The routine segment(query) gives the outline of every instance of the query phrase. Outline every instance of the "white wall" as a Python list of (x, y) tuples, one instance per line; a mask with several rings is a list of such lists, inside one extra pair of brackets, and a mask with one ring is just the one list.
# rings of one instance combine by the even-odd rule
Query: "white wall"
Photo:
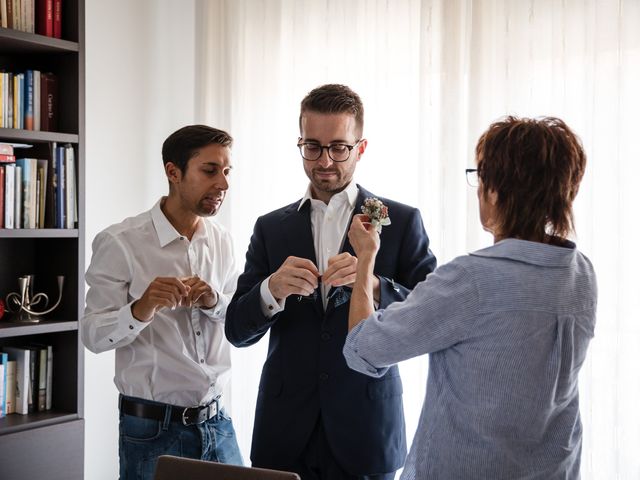
[[(179, 127), (195, 122), (194, 86), (195, 82), (195, 0), (172, 1), (168, 0), (86, 0), (86, 228), (87, 266), (91, 255), (91, 243), (95, 235), (106, 226), (147, 209), (167, 190), (161, 159), (161, 146), (164, 139)], [(85, 478), (90, 480), (118, 478), (118, 436), (117, 391), (113, 383), (114, 367), (114, 353), (108, 352), (96, 355), (87, 351), (85, 355)]]

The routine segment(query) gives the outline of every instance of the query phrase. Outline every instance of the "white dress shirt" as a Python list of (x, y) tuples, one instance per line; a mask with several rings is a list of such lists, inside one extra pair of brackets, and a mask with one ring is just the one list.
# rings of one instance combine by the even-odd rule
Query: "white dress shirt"
[[(109, 227), (97, 235), (93, 243), (93, 258), (85, 276), (89, 287), (81, 330), (83, 342), (88, 349), (96, 353), (116, 348), (116, 368), (115, 383), (121, 394), (182, 406), (202, 405), (221, 394), (230, 374), (230, 348), (224, 333), (224, 320), (227, 306), (235, 290), (238, 274), (234, 257), (231, 237), (222, 227), (202, 218), (191, 241), (177, 232), (160, 208), (161, 199), (151, 210)], [(150, 322), (140, 322), (132, 316), (131, 307), (156, 277), (186, 277), (195, 275), (206, 281), (218, 294), (218, 302), (212, 309), (204, 309), (178, 306), (175, 310), (161, 308)]]
[[(316, 258), (316, 266), (322, 275), (327, 268), (329, 259), (339, 253), (345, 240), (357, 198), (358, 192), (356, 183), (352, 181), (345, 190), (332, 196), (328, 204), (313, 198), (310, 184), (299, 205), (298, 211), (307, 201), (311, 201), (311, 222)], [(285, 300), (278, 302), (271, 293), (268, 287), (269, 277), (261, 283), (261, 307), (263, 314), (269, 318), (284, 309)], [(324, 308), (327, 306), (327, 298), (330, 287), (322, 283), (320, 284)]]

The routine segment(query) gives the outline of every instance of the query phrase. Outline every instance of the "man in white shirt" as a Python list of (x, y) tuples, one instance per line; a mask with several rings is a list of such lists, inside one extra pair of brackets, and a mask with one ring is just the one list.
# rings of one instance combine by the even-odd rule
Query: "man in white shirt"
[(164, 167), (169, 183), (169, 194), (159, 200), (151, 210), (109, 227), (97, 235), (93, 243), (93, 258), (85, 276), (89, 287), (81, 331), (84, 345), (95, 354), (116, 348), (116, 367), (115, 382), (120, 394), (120, 479), (153, 479), (157, 457), (166, 454), (237, 464), (243, 464), (232, 423), (222, 407), (222, 391), (230, 374), (230, 347), (224, 336), (224, 324), (227, 306), (236, 287), (237, 273), (230, 235), (219, 225), (204, 219), (217, 213), (226, 195), (231, 167), (232, 137), (226, 132), (203, 125), (193, 125), (179, 129), (166, 139), (162, 148)]
[[(295, 471), (305, 480), (391, 480), (406, 458), (406, 439), (402, 403), (402, 386), (396, 366), (380, 379), (373, 379), (349, 369), (342, 353), (346, 335), (351, 286), (355, 278), (357, 259), (345, 235), (354, 213), (360, 213), (365, 200), (373, 195), (353, 181), (357, 163), (362, 159), (368, 142), (363, 136), (363, 105), (358, 95), (344, 85), (324, 85), (311, 91), (301, 103), (299, 148), (309, 184), (302, 199), (258, 218), (247, 254), (245, 270), (238, 280), (238, 288), (229, 307), (225, 327), (226, 336), (235, 346), (247, 346), (256, 342), (270, 330), (269, 350), (262, 373), (256, 408), (251, 457), (254, 466)], [(435, 268), (435, 258), (429, 249), (429, 242), (418, 209), (379, 197), (388, 208), (391, 224), (383, 229), (380, 248), (371, 280), (375, 288), (374, 299), (381, 308), (404, 298), (413, 287)]]

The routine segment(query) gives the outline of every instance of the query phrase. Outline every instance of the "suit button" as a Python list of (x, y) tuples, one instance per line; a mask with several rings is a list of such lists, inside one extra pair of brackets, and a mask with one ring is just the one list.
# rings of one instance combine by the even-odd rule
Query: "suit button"
[(323, 372), (319, 375), (319, 379), (322, 381), (324, 381), (328, 380), (329, 376), (328, 374)]
[(321, 338), (323, 341), (327, 341), (331, 339), (331, 334), (327, 332), (322, 332), (321, 337)]

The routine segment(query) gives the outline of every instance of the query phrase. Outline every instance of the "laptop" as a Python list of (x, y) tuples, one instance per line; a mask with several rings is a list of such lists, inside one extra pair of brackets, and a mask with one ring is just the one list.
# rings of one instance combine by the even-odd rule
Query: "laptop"
[(288, 472), (257, 468), (237, 466), (167, 455), (163, 455), (158, 458), (154, 480), (179, 480), (183, 479), (196, 480), (301, 480), (297, 474)]

